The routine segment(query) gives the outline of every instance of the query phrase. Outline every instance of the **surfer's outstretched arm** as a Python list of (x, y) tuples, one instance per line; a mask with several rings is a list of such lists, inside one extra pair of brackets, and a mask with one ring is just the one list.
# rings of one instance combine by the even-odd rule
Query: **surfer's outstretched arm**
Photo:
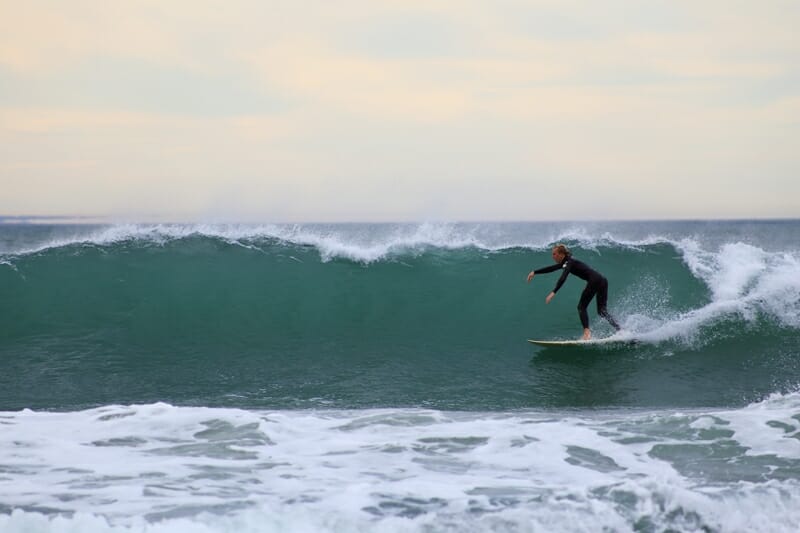
[(556, 264), (552, 265), (531, 271), (528, 275), (527, 280), (528, 283), (533, 279), (536, 274), (544, 274), (553, 272), (562, 268), (560, 264)]
[(561, 263), (556, 263), (556, 264), (534, 270), (533, 273), (538, 274), (544, 274), (553, 272), (561, 269), (562, 267)]

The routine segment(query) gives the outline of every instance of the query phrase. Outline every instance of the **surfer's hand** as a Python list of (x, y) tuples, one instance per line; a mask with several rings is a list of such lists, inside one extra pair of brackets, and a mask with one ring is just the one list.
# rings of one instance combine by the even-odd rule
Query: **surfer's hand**
[(527, 278), (527, 282), (530, 283), (530, 281), (534, 278), (535, 274), (535, 271), (531, 271), (528, 276)]
[(546, 298), (546, 304), (549, 304), (552, 299), (555, 295), (554, 291), (553, 293), (552, 291), (551, 294), (550, 292)]

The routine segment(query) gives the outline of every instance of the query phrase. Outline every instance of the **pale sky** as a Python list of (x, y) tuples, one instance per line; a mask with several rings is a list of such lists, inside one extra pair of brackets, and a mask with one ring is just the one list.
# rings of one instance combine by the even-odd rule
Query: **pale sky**
[(538, 0), (207, 1), (203, 0), (71, 1), (0, 0), (0, 215), (79, 215), (187, 221), (428, 221), (800, 217), (800, 2), (793, 0), (742, 1)]

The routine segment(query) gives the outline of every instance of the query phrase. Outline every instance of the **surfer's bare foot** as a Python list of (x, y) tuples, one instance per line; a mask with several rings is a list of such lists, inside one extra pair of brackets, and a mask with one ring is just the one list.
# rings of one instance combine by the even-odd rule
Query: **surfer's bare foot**
[(589, 329), (587, 327), (584, 331), (583, 335), (582, 340), (591, 340), (591, 333)]

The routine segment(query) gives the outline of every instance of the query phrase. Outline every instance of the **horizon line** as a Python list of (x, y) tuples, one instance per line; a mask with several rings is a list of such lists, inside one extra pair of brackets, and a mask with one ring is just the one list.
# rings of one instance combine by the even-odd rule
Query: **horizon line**
[(0, 215), (0, 225), (30, 224), (45, 223), (77, 224), (84, 223), (102, 225), (129, 224), (163, 224), (186, 225), (198, 224), (241, 225), (271, 224), (280, 225), (300, 224), (315, 225), (390, 224), (503, 224), (526, 223), (620, 223), (651, 222), (740, 222), (791, 221), (800, 220), (800, 217), (773, 216), (739, 217), (707, 217), (618, 218), (528, 219), (448, 219), (386, 220), (323, 220), (309, 221), (289, 220), (282, 221), (247, 218), (241, 220), (225, 219), (200, 219), (172, 220), (154, 216), (126, 217), (103, 215)]

